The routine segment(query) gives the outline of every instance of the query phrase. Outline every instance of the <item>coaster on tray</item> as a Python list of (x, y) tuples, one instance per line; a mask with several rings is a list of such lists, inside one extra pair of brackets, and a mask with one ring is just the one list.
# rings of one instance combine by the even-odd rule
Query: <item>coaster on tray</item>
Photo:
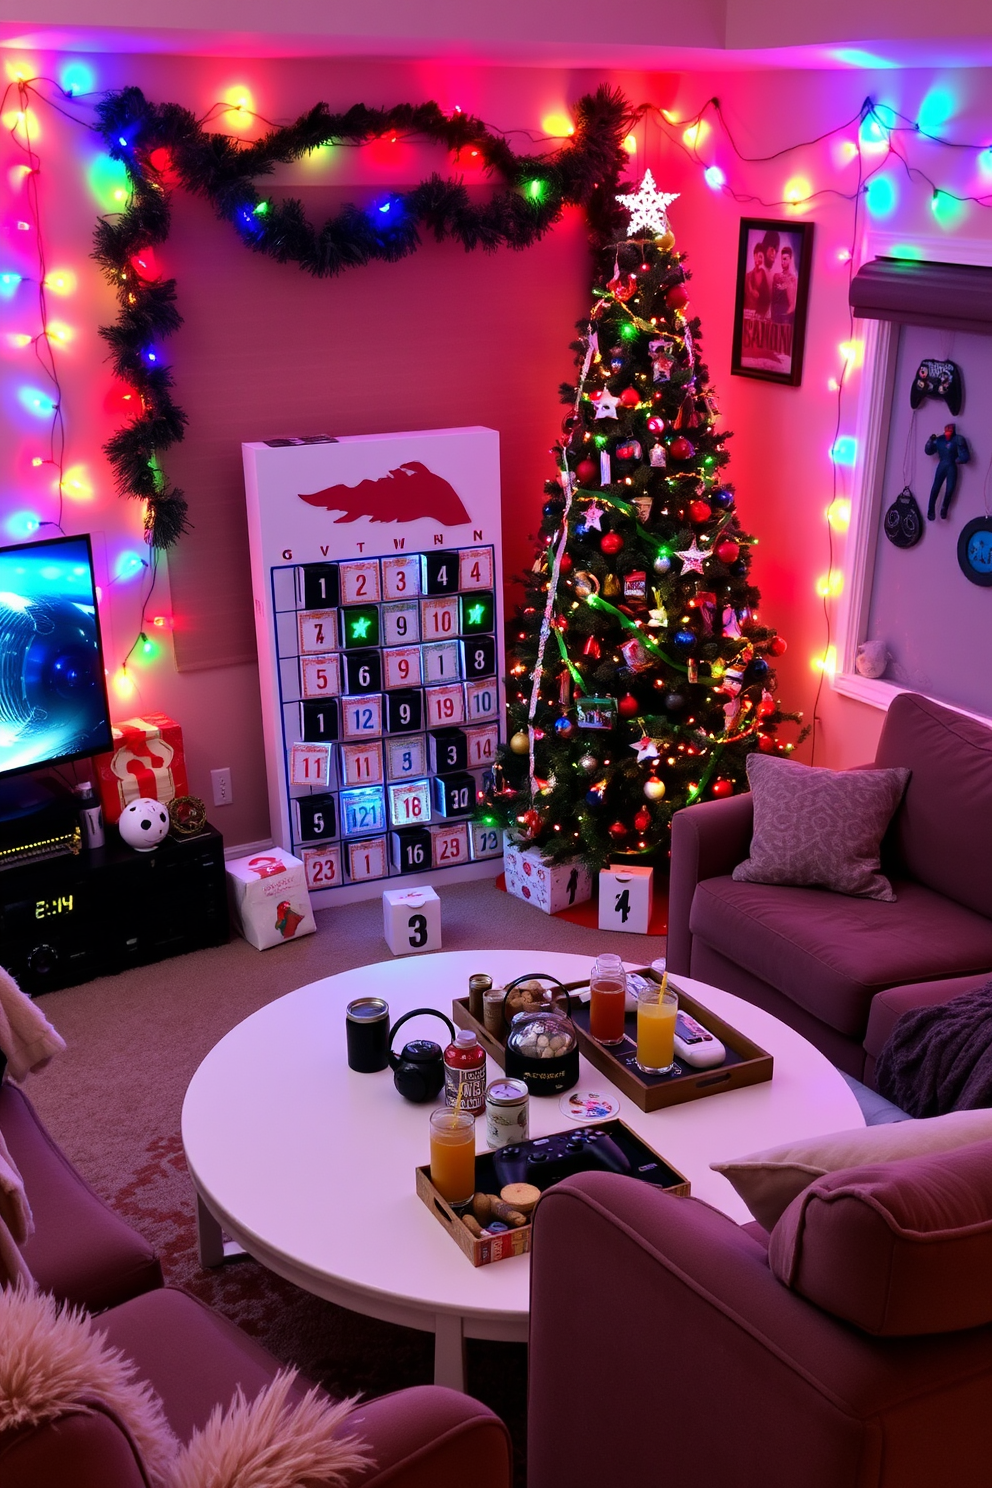
[(583, 1124), (609, 1119), (617, 1115), (620, 1110), (620, 1101), (616, 1096), (604, 1092), (585, 1090), (574, 1090), (560, 1096), (559, 1107), (563, 1113), (573, 1120)]

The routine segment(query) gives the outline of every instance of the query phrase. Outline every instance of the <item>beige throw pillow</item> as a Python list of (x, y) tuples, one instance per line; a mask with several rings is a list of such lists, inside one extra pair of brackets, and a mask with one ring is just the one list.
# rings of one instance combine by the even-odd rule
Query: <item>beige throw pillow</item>
[(747, 760), (747, 776), (753, 799), (753, 830), (749, 857), (733, 870), (733, 880), (787, 886), (821, 886), (839, 893), (888, 901), (896, 898), (888, 879), (879, 871), (880, 843), (906, 787), (911, 771), (900, 768), (840, 771), (809, 767), (788, 759), (752, 753)]
[(761, 1226), (770, 1232), (793, 1199), (819, 1177), (844, 1169), (950, 1150), (992, 1138), (992, 1109), (956, 1111), (942, 1116), (865, 1127), (786, 1144), (732, 1160), (710, 1163), (711, 1168), (727, 1178)]

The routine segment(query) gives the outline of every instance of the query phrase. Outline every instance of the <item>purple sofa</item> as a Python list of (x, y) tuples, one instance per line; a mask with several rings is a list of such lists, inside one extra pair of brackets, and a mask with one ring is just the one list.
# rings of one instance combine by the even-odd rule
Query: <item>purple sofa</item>
[[(992, 970), (992, 729), (916, 694), (905, 693), (893, 700), (883, 727), (874, 764), (879, 767), (905, 766), (913, 773), (883, 845), (882, 864), (898, 895), (895, 903), (845, 896), (827, 890), (735, 882), (730, 873), (748, 854), (752, 822), (751, 797), (746, 794), (685, 808), (673, 818), (668, 943), (668, 969), (717, 985), (765, 1008), (806, 1037), (846, 1073), (871, 1080), (877, 1055), (898, 1013), (920, 1002), (937, 1001), (984, 984)], [(874, 1005), (882, 993), (888, 1005), (875, 1016)]]
[[(183, 1443), (204, 1425), (216, 1404), (228, 1405), (239, 1383), (250, 1400), (275, 1377), (278, 1362), (236, 1327), (184, 1293), (165, 1288), (146, 1293), (100, 1315), (99, 1329), (138, 1366), (138, 1377), (151, 1383), (161, 1398), (170, 1424)], [(372, 1447), (376, 1466), (348, 1477), (349, 1488), (436, 1488), (442, 1485), (470, 1485), (474, 1488), (510, 1488), (510, 1445), (505, 1425), (485, 1406), (463, 1394), (438, 1387), (416, 1387), (356, 1405), (343, 1430), (360, 1436)], [(0, 1483), (9, 1488), (148, 1488), (149, 1481), (137, 1446), (113, 1411), (84, 1397), (58, 1415), (35, 1426), (0, 1427)]]
[[(769, 1237), (756, 1224), (743, 1228), (699, 1200), (673, 1198), (634, 1180), (609, 1173), (567, 1179), (544, 1196), (536, 1212), (533, 1238), (528, 1420), (528, 1488), (594, 1484), (606, 1488), (660, 1484), (679, 1488), (989, 1488), (992, 1460), (992, 1141), (961, 1152), (829, 1174), (792, 1202)], [(957, 1165), (955, 1186), (946, 1176)]]

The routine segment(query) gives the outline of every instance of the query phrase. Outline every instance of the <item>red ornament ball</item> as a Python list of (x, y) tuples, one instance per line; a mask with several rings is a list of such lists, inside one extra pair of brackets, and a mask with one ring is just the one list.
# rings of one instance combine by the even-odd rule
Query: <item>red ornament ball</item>
[(646, 420), (646, 427), (649, 432), (657, 434), (661, 434), (665, 428), (665, 420), (659, 416), (653, 415)]
[(560, 573), (567, 574), (573, 569), (573, 559), (567, 552), (562, 555), (560, 566)]
[(628, 693), (622, 696), (618, 702), (618, 713), (625, 718), (632, 718), (637, 716), (640, 711), (640, 704), (637, 699), (633, 695)]
[(635, 408), (641, 401), (641, 395), (635, 387), (627, 387), (621, 393), (619, 397), (619, 401), (622, 406), (629, 408)]
[(733, 784), (731, 780), (722, 777), (715, 780), (710, 787), (711, 795), (717, 798), (721, 798), (729, 796), (733, 793)]
[(614, 840), (619, 841), (626, 837), (628, 830), (625, 824), (619, 821), (615, 821), (608, 829), (610, 835)]
[(775, 742), (772, 736), (767, 734), (762, 734), (758, 736), (758, 747), (761, 752), (768, 753), (773, 752), (775, 748)]
[(732, 538), (724, 537), (717, 542), (713, 550), (716, 557), (722, 562), (729, 565), (736, 561), (740, 553), (740, 544)]
[(698, 499), (691, 502), (689, 508), (689, 515), (692, 522), (697, 525), (701, 525), (710, 519), (712, 513), (712, 509), (708, 502)]
[(782, 656), (786, 652), (788, 644), (782, 636), (775, 636), (769, 644), (767, 649), (770, 654), (776, 657)]
[(600, 544), (602, 552), (608, 555), (614, 555), (620, 552), (624, 545), (623, 539), (617, 532), (607, 532), (602, 536)]
[(770, 716), (775, 710), (775, 703), (770, 699), (762, 699), (758, 705), (756, 710), (758, 718), (764, 718)]
[(645, 808), (641, 808), (636, 814), (634, 818), (634, 826), (637, 831), (641, 833), (645, 832), (649, 829), (652, 820), (650, 812)]
[(575, 473), (579, 480), (584, 485), (591, 484), (597, 477), (599, 472), (597, 464), (593, 460), (586, 458), (578, 463)]
[(673, 309), (681, 309), (688, 303), (689, 297), (687, 288), (684, 282), (673, 286), (668, 290), (665, 297), (667, 305)]
[(528, 835), (533, 836), (537, 833), (541, 825), (541, 818), (538, 812), (533, 809), (529, 809), (518, 820)]
[(689, 460), (695, 453), (695, 447), (685, 436), (679, 435), (674, 439), (669, 447), (670, 454), (676, 459), (681, 460)]

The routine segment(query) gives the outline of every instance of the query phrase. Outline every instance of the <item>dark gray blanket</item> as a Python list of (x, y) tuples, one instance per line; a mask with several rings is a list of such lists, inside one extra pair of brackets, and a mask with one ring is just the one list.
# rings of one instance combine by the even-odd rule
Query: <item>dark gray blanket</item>
[(992, 980), (980, 989), (952, 998), (947, 1003), (910, 1010), (900, 1016), (880, 1054), (876, 1071), (878, 1092), (915, 1117), (929, 1117), (957, 1110), (992, 1106)]

